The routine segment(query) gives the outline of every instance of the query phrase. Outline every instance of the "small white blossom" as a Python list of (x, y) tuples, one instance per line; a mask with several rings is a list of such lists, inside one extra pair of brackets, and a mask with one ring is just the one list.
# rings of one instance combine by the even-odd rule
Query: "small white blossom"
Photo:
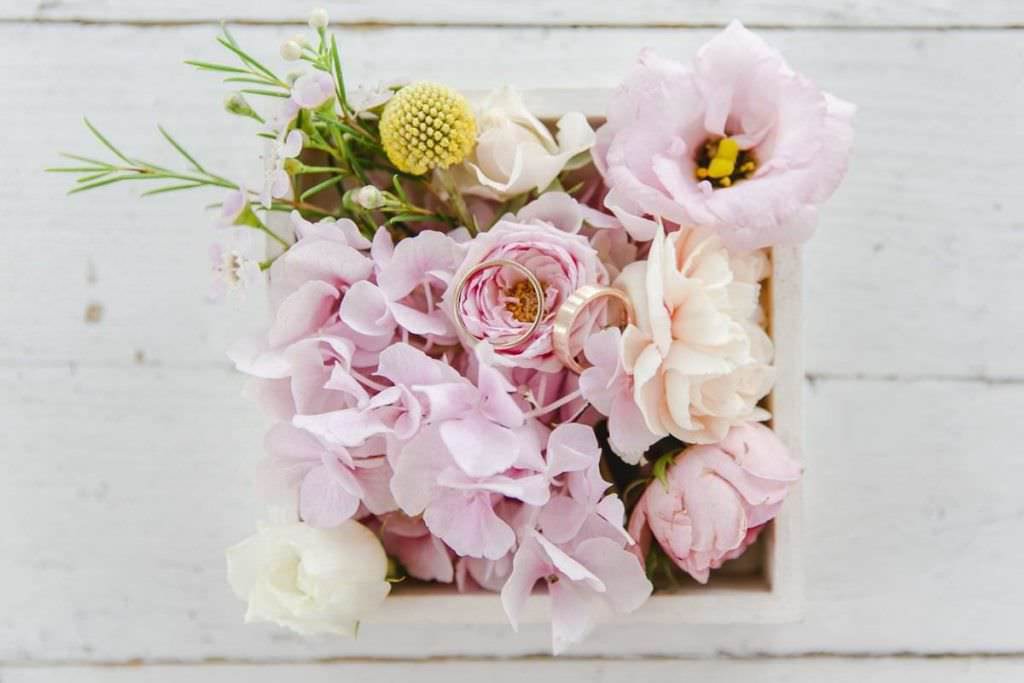
[(263, 275), (257, 260), (248, 254), (253, 250), (247, 247), (247, 243), (240, 239), (233, 239), (226, 244), (218, 243), (211, 244), (209, 252), (213, 276), (208, 295), (211, 300), (221, 300), (230, 291), (244, 291), (252, 288), (258, 284)]
[(327, 28), (329, 21), (329, 17), (327, 11), (322, 8), (317, 8), (312, 11), (308, 23), (314, 29), (318, 29)]
[(260, 196), (260, 201), (265, 208), (271, 208), (273, 198), (286, 197), (292, 189), (288, 173), (283, 169), (286, 159), (297, 157), (301, 152), (303, 145), (303, 139), (301, 131), (293, 130), (282, 140), (284, 129), (276, 140), (265, 140), (263, 157), (264, 167), (264, 180), (263, 189)]

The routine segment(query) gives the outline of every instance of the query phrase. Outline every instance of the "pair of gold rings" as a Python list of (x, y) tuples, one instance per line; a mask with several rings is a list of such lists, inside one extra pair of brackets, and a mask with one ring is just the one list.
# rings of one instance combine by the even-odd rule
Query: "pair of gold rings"
[[(559, 360), (568, 368), (577, 373), (583, 372), (586, 368), (577, 359), (578, 353), (571, 349), (571, 336), (580, 316), (594, 302), (607, 298), (617, 300), (625, 311), (628, 324), (635, 324), (634, 313), (630, 300), (621, 290), (605, 286), (586, 285), (576, 290), (558, 309), (552, 325), (552, 347)], [(462, 299), (469, 281), (473, 275), (491, 269), (508, 267), (522, 275), (531, 287), (538, 303), (536, 315), (523, 332), (508, 340), (490, 342), (495, 349), (508, 349), (518, 346), (532, 337), (540, 326), (546, 315), (543, 286), (534, 274), (523, 265), (509, 259), (493, 259), (478, 264), (469, 270), (460, 280), (454, 292), (453, 304), (456, 322), (462, 337), (474, 343), (482, 340), (470, 333), (466, 325), (462, 308)]]

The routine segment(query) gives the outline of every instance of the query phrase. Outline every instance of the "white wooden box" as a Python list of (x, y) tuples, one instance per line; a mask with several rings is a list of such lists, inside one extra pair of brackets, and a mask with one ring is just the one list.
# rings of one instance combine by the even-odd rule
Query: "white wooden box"
[[(714, 572), (708, 585), (691, 584), (671, 593), (655, 593), (638, 612), (620, 618), (622, 622), (679, 624), (724, 623), (778, 623), (798, 620), (802, 610), (802, 573), (798, 539), (801, 508), (800, 487), (796, 487), (759, 542), (747, 550), (743, 560), (756, 569), (740, 576), (724, 570)], [(771, 253), (772, 273), (762, 296), (775, 346), (776, 384), (768, 400), (774, 430), (790, 448), (795, 457), (802, 459), (802, 392), (803, 372), (801, 342), (801, 264), (799, 248), (774, 248)], [(368, 619), (368, 623), (445, 624), (486, 624), (507, 622), (498, 594), (487, 592), (459, 593), (453, 585), (416, 583), (398, 584), (380, 609)], [(608, 90), (535, 90), (523, 92), (528, 106), (539, 117), (552, 123), (567, 111), (583, 111), (598, 125), (612, 91)], [(543, 592), (536, 592), (522, 612), (521, 622), (549, 621), (549, 604)], [(467, 93), (475, 101), (484, 93)], [(761, 558), (749, 557), (760, 552)]]
[[(763, 541), (750, 548), (747, 553), (763, 552), (758, 572), (744, 576), (712, 576), (710, 583), (703, 586), (694, 583), (672, 593), (655, 593), (642, 608), (620, 621), (638, 623), (779, 623), (799, 620), (802, 610), (802, 570), (799, 541), (801, 508), (800, 486), (796, 487), (785, 503), (781, 512), (762, 535)], [(772, 427), (796, 457), (802, 460), (802, 386), (803, 382), (801, 296), (801, 252), (799, 247), (772, 249), (772, 275), (762, 296), (775, 346), (776, 384), (768, 400), (773, 416)], [(397, 586), (382, 608), (368, 620), (372, 623), (507, 623), (498, 594), (483, 592), (460, 594), (452, 585), (414, 584)], [(554, 121), (567, 111), (582, 111), (599, 123), (612, 91), (608, 90), (525, 91), (526, 101), (531, 110), (546, 121)], [(524, 622), (548, 621), (549, 603), (543, 592), (534, 594), (521, 616)], [(469, 93), (474, 100), (479, 93)]]

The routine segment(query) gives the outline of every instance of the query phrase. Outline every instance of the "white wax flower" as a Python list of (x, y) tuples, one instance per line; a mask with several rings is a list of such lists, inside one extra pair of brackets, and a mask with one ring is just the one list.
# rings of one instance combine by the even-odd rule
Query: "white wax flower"
[(455, 172), (459, 188), (463, 193), (496, 200), (504, 200), (532, 189), (543, 190), (553, 181), (573, 157), (589, 149), (595, 141), (595, 134), (583, 114), (576, 112), (566, 114), (558, 120), (556, 137), (526, 107), (519, 93), (508, 86), (490, 93), (477, 110), (478, 135), (474, 152)]
[(354, 636), (360, 620), (380, 606), (391, 589), (387, 579), (387, 558), (381, 543), (369, 529), (352, 519), (334, 528), (319, 529), (297, 522), (264, 526), (253, 536), (227, 550), (229, 581), (235, 594), (248, 602), (247, 622), (265, 621), (287, 627), (303, 635), (323, 633)]

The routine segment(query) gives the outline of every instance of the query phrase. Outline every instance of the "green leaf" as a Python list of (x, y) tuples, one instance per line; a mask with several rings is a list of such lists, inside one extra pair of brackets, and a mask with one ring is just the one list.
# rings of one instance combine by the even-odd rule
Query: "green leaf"
[(255, 89), (243, 89), (239, 92), (249, 94), (280, 98), (285, 98), (289, 97), (289, 93), (283, 92)]
[(190, 154), (160, 125), (158, 125), (158, 129), (165, 138), (185, 159), (191, 163), (195, 170), (199, 171), (201, 173), (209, 175), (209, 174), (198, 162), (194, 157)]
[(309, 197), (331, 186), (339, 183), (344, 180), (344, 176), (339, 175), (322, 182), (304, 191), (300, 196), (300, 201), (304, 201)]
[(259, 85), (267, 85), (275, 87), (279, 87), (275, 83), (267, 79), (254, 76), (247, 76), (243, 77), (231, 77), (223, 79), (225, 83), (247, 83)]
[(112, 169), (97, 166), (95, 167), (49, 167), (44, 169), (45, 172), (68, 173), (93, 173), (103, 171), (108, 172)]
[(394, 174), (392, 178), (394, 188), (397, 196), (401, 199), (402, 203), (406, 204), (410, 204), (408, 198), (400, 181), (400, 177), (398, 174)]
[(133, 162), (126, 156), (95, 128), (87, 118), (84, 118), (84, 123), (97, 139), (119, 158), (129, 164)]
[(70, 159), (108, 168), (116, 168), (108, 162), (97, 160), (92, 158), (66, 153), (60, 153), (60, 156)]
[(263, 73), (274, 81), (279, 83), (281, 82), (273, 72), (249, 55), (237, 45), (237, 44), (225, 28), (224, 32), (226, 37), (222, 36), (217, 38), (218, 42), (227, 49), (235, 54), (242, 62)]
[(339, 54), (337, 46), (336, 38), (332, 33), (331, 40), (331, 63), (334, 74), (336, 89), (336, 93), (343, 110), (347, 111), (351, 111), (347, 100), (347, 96)]
[(664, 486), (667, 492), (669, 488), (669, 484), (667, 476), (667, 470), (673, 464), (678, 453), (675, 452), (662, 455), (656, 460), (652, 468), (652, 476)]
[(222, 72), (248, 74), (252, 72), (250, 70), (219, 64), (186, 59), (184, 63), (198, 68), (202, 70), (217, 71)]
[(89, 174), (84, 176), (77, 179), (76, 182), (80, 184), (89, 182), (103, 178), (115, 172), (113, 169), (109, 169), (98, 172)]
[(185, 183), (183, 184), (166, 186), (154, 189), (141, 193), (142, 197), (171, 192), (196, 188), (198, 187), (202, 187), (206, 184), (197, 182), (195, 183)]
[(69, 190), (68, 194), (74, 194), (125, 180), (129, 180), (139, 176), (117, 176), (90, 183), (79, 185)]
[(418, 222), (432, 220), (438, 220), (438, 216), (406, 213), (404, 214), (398, 214), (390, 218), (386, 223), (386, 225), (391, 225), (397, 223), (405, 223)]

